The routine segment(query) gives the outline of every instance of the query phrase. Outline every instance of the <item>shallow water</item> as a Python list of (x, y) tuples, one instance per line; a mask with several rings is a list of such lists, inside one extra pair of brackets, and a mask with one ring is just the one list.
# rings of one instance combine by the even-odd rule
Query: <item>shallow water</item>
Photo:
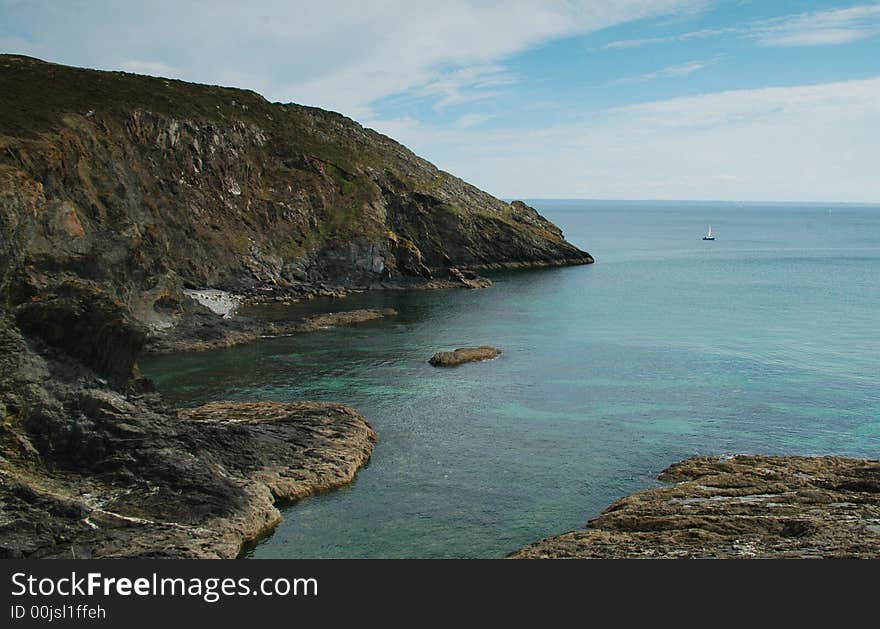
[[(300, 311), (392, 306), (401, 312), (396, 318), (203, 353), (148, 358), (141, 366), (170, 400), (186, 406), (214, 399), (255, 400), (327, 399), (356, 406), (371, 422), (381, 436), (371, 462), (348, 488), (304, 500), (286, 509), (284, 524), (248, 554), (254, 557), (500, 557), (533, 540), (579, 527), (621, 495), (656, 485), (655, 476), (670, 463), (694, 454), (746, 452), (880, 456), (880, 420), (878, 307), (880, 303), (880, 207), (578, 202), (533, 203), (598, 261), (590, 266), (500, 274), (491, 289), (372, 293), (332, 302), (291, 306)], [(497, 360), (439, 371), (426, 361), (437, 350), (480, 344), (496, 345), (505, 351)], [(710, 222), (718, 239), (709, 243), (700, 239)]]

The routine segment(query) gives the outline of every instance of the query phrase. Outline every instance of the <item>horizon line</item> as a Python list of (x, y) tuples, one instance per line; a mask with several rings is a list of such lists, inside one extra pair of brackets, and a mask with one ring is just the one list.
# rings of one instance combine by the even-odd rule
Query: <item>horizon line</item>
[(516, 200), (531, 201), (569, 201), (592, 202), (621, 203), (688, 203), (692, 204), (703, 203), (709, 203), (739, 205), (840, 205), (857, 206), (880, 207), (880, 201), (814, 201), (792, 200), (748, 200), (750, 201), (723, 199), (666, 199), (644, 198), (617, 198), (546, 196), (499, 196), (498, 198), (508, 202)]

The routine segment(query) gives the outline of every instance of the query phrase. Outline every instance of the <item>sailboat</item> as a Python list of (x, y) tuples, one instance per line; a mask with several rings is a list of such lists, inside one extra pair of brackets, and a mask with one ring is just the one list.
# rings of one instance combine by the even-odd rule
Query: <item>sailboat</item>
[(707, 234), (702, 238), (705, 241), (711, 241), (715, 240), (715, 238), (712, 233), (712, 230), (711, 225), (709, 225)]

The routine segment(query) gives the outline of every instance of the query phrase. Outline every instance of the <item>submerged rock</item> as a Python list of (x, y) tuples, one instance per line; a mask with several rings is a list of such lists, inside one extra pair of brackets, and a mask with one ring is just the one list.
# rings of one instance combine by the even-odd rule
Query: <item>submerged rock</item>
[(296, 331), (309, 331), (318, 330), (331, 327), (351, 325), (397, 315), (397, 311), (391, 308), (383, 309), (363, 309), (330, 313), (318, 315), (305, 319), (296, 329)]
[(510, 556), (516, 558), (880, 558), (880, 461), (832, 457), (738, 456), (734, 457), (695, 457), (671, 466), (661, 474), (659, 479), (673, 484), (632, 494), (609, 506), (583, 529), (533, 543)]
[(437, 352), (429, 361), (430, 365), (446, 367), (456, 366), (467, 362), (471, 362), (489, 360), (497, 357), (502, 351), (498, 349), (490, 346), (474, 347), (458, 348), (451, 352)]

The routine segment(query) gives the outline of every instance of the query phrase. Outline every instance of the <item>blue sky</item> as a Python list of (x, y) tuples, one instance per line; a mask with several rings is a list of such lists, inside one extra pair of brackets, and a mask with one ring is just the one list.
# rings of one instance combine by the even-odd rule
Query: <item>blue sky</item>
[(269, 0), (259, 2), (160, 0), (149, 2), (0, 0), (0, 49), (73, 65), (130, 71), (251, 88), (274, 100), (299, 102), (337, 110), (394, 137), (443, 168), (503, 197), (847, 201), (880, 202), (880, 2), (704, 0), (467, 1), (428, 2), (393, 0), (312, 3)]

